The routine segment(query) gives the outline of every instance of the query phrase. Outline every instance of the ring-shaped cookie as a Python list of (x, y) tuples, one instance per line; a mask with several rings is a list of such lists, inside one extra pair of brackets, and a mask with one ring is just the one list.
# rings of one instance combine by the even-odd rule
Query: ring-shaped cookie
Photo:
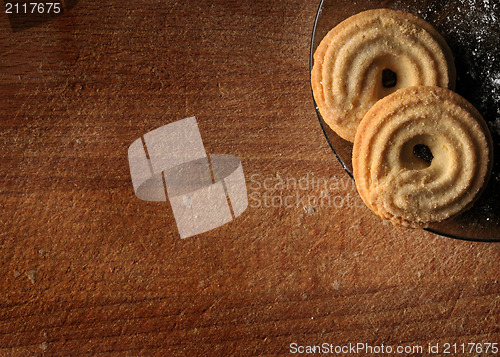
[[(488, 181), (491, 171), (493, 159), (492, 139), (487, 125), (479, 112), (466, 100), (454, 92), (445, 88), (420, 86), (401, 89), (377, 102), (366, 114), (358, 127), (353, 148), (353, 173), (359, 194), (368, 207), (382, 218), (390, 221), (395, 225), (411, 227), (425, 227), (434, 222), (438, 222), (458, 214), (471, 207)], [(424, 154), (420, 149), (426, 150), (427, 158)]]
[(319, 110), (325, 122), (341, 137), (352, 142), (360, 121), (375, 102), (399, 89), (415, 85), (436, 86), (454, 89), (455, 83), (455, 68), (452, 53), (443, 37), (427, 22), (409, 13), (387, 9), (375, 9), (359, 13), (343, 21), (329, 32), (320, 43), (314, 55), (314, 64), (311, 74), (311, 81), (314, 97)]

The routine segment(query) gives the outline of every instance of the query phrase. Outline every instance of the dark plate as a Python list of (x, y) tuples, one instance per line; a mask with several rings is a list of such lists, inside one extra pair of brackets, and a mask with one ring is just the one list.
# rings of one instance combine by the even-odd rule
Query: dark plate
[[(478, 241), (500, 242), (500, 44), (500, 4), (492, 0), (459, 0), (447, 1), (413, 0), (371, 0), (357, 1), (335, 0), (323, 0), (318, 9), (311, 40), (310, 69), (312, 69), (314, 51), (327, 32), (343, 20), (361, 11), (382, 7), (406, 11), (424, 19), (430, 23), (444, 36), (454, 55), (457, 72), (457, 82), (456, 91), (472, 103), (482, 114), (489, 126), (493, 137), (495, 161), (491, 178), (483, 194), (471, 209), (456, 217), (433, 225), (426, 230), (453, 238)], [(352, 177), (352, 143), (345, 141), (332, 131), (322, 118), (315, 103), (316, 111), (322, 128), (328, 142), (337, 158), (347, 173)]]

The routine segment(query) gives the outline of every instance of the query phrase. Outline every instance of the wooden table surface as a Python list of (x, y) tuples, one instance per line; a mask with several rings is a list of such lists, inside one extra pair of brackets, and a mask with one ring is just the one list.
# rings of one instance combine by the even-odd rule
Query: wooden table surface
[[(455, 240), (420, 230), (398, 229), (384, 223), (363, 206), (349, 178), (335, 158), (321, 131), (311, 98), (308, 63), (310, 37), (318, 2), (305, 0), (255, 1), (110, 1), (82, 0), (63, 15), (33, 27), (14, 31), (4, 10), (0, 16), (0, 227), (0, 356), (64, 355), (171, 356), (290, 355), (294, 347), (327, 343), (337, 347), (364, 342), (369, 346), (425, 346), (438, 344), (441, 353), (446, 343), (500, 343), (500, 292), (499, 245)], [(133, 141), (150, 130), (195, 114), (207, 152), (233, 154), (241, 159), (248, 186), (249, 206), (241, 216), (221, 227), (185, 240), (180, 238), (171, 208), (164, 202), (143, 202), (134, 196), (126, 152)], [(325, 195), (334, 198), (326, 205), (318, 204)]]

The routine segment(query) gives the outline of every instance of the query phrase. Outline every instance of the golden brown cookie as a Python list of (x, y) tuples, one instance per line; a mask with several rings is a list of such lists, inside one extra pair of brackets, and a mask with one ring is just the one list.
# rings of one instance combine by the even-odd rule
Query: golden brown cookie
[(419, 86), (401, 89), (377, 102), (366, 114), (360, 124), (355, 138), (353, 152), (353, 172), (359, 194), (368, 207), (382, 218), (390, 221), (395, 225), (414, 227), (425, 227), (432, 222), (438, 222), (460, 213), (469, 208), (478, 197), (490, 175), (493, 158), (492, 139), (487, 125), (479, 112), (466, 100), (454, 92), (444, 88)]
[(353, 142), (358, 124), (364, 115), (376, 101), (402, 88), (415, 85), (438, 86), (454, 89), (455, 81), (455, 68), (452, 53), (442, 36), (427, 22), (409, 13), (387, 9), (375, 9), (359, 13), (343, 21), (329, 32), (320, 43), (314, 55), (314, 64), (311, 75), (311, 81), (315, 101), (324, 120), (340, 137)]

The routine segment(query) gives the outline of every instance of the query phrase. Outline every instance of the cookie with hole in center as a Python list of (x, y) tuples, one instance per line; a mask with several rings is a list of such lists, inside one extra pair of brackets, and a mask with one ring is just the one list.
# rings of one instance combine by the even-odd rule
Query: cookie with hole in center
[(491, 174), (493, 159), (492, 139), (487, 125), (479, 112), (466, 100), (455, 92), (444, 88), (419, 86), (401, 89), (377, 102), (366, 114), (358, 127), (353, 148), (353, 172), (357, 189), (362, 199), (368, 207), (382, 218), (391, 221), (394, 225), (410, 227), (426, 227), (431, 223), (441, 221), (459, 214), (472, 206), (483, 190)]
[(315, 52), (311, 80), (314, 98), (323, 119), (339, 136), (348, 141), (354, 141), (356, 130), (365, 113), (380, 99), (402, 88), (419, 85), (436, 86), (453, 89), (455, 85), (455, 68), (452, 53), (445, 40), (429, 23), (409, 13), (387, 9), (376, 9), (362, 12), (348, 18), (331, 30), (322, 40)]

